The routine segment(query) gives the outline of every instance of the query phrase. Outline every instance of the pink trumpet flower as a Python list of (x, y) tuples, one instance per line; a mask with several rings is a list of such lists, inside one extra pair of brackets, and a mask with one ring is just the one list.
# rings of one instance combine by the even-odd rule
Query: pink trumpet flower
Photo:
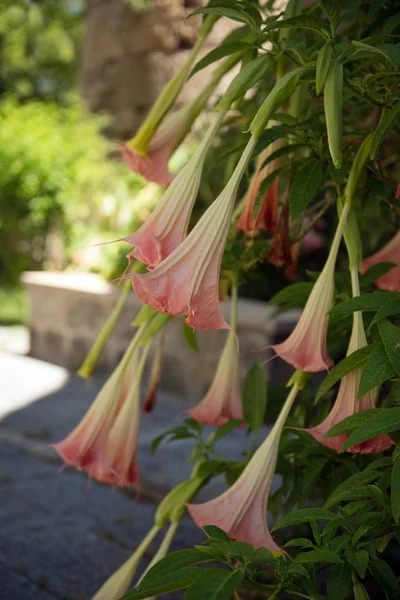
[(382, 275), (374, 282), (377, 287), (384, 290), (395, 292), (400, 292), (400, 232), (398, 232), (386, 245), (373, 255), (363, 260), (362, 267), (362, 272), (365, 272), (369, 268), (376, 264), (387, 262), (395, 263), (397, 266), (392, 267), (388, 272)]
[(220, 312), (218, 291), (220, 268), (225, 245), (228, 235), (233, 207), (239, 184), (256, 142), (252, 136), (229, 182), (219, 196), (203, 215), (196, 225), (182, 243), (150, 273), (140, 275), (136, 274), (127, 275), (132, 279), (136, 294), (142, 301), (158, 312), (167, 312), (174, 316), (181, 314), (187, 315), (186, 323), (196, 329), (210, 330), (219, 329), (231, 329)]
[(155, 267), (175, 250), (186, 236), (192, 209), (198, 193), (205, 157), (212, 140), (221, 123), (225, 113), (220, 113), (210, 127), (194, 155), (180, 172), (166, 191), (150, 216), (138, 231), (124, 239), (134, 246), (134, 250), (128, 255), (129, 260), (135, 258), (144, 263), (151, 269)]
[(316, 372), (328, 369), (333, 365), (333, 361), (329, 357), (327, 349), (327, 332), (329, 318), (327, 314), (332, 307), (334, 296), (334, 275), (336, 258), (343, 230), (347, 217), (349, 206), (346, 202), (343, 209), (327, 261), (312, 290), (299, 321), (291, 334), (283, 343), (272, 346), (278, 356), (296, 368), (309, 372)]
[[(324, 421), (318, 426), (305, 430), (323, 445), (332, 449), (338, 451), (349, 436), (345, 435), (341, 435), (329, 438), (325, 438), (325, 434), (334, 426), (340, 422), (345, 418), (358, 412), (369, 409), (375, 408), (372, 390), (361, 399), (357, 400), (357, 394), (362, 372), (362, 368), (358, 368), (345, 375), (341, 381), (337, 397), (333, 407), (331, 411)], [(379, 435), (379, 436), (348, 448), (346, 452), (357, 453), (375, 453), (384, 451), (395, 443), (386, 435)], [(361, 312), (356, 312), (353, 317), (353, 328), (347, 354), (348, 355), (363, 347), (367, 344)]]
[(221, 355), (213, 381), (208, 392), (202, 401), (195, 407), (187, 411), (192, 418), (203, 424), (208, 424), (218, 427), (231, 420), (237, 419), (241, 420), (244, 419), (241, 398), (239, 376), (239, 359), (236, 339), (233, 332), (229, 332), (228, 337)]
[(250, 543), (255, 547), (267, 547), (273, 552), (278, 554), (281, 550), (272, 537), (269, 530), (267, 520), (267, 502), (275, 470), (281, 433), (292, 404), (299, 389), (295, 383), (273, 428), (265, 440), (255, 453), (238, 479), (226, 492), (211, 501), (200, 504), (188, 504), (188, 510), (193, 520), (200, 528), (209, 525), (214, 525), (222, 529), (229, 537), (238, 541)]
[(136, 150), (129, 143), (121, 145), (121, 150), (122, 156), (127, 165), (133, 172), (143, 176), (149, 181), (156, 183), (163, 186), (169, 186), (173, 179), (170, 173), (168, 167), (169, 160), (178, 146), (189, 131), (198, 113), (198, 100), (196, 99), (185, 105), (174, 113), (167, 115), (162, 125), (156, 132), (150, 142), (147, 149), (147, 153), (143, 154)]
[(134, 339), (116, 369), (102, 388), (86, 414), (76, 428), (62, 441), (52, 446), (67, 464), (72, 464), (80, 470), (85, 470), (90, 476), (99, 481), (119, 486), (131, 485), (140, 481), (136, 461), (137, 441), (140, 413), (139, 395), (141, 378), (146, 352), (145, 350), (139, 362), (135, 339)]
[(280, 139), (267, 147), (259, 156), (257, 162), (256, 170), (251, 180), (246, 197), (246, 201), (242, 212), (236, 224), (237, 228), (247, 233), (256, 231), (260, 229), (265, 230), (276, 230), (276, 224), (279, 198), (278, 196), (279, 178), (275, 177), (265, 192), (262, 200), (255, 215), (255, 203), (260, 191), (260, 187), (265, 179), (280, 167), (280, 160), (276, 159), (263, 166), (264, 162), (280, 147)]

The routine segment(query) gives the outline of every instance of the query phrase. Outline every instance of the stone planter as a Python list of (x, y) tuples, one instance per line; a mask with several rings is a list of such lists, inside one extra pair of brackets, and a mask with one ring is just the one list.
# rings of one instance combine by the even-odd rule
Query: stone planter
[[(28, 272), (23, 275), (23, 283), (28, 293), (31, 311), (30, 323), (31, 341), (31, 356), (76, 370), (79, 367), (118, 298), (120, 291), (97, 275), (71, 272)], [(165, 336), (162, 383), (163, 388), (183, 397), (199, 398), (210, 383), (226, 335), (226, 331), (197, 332), (200, 354), (191, 350), (184, 339), (182, 318), (175, 318), (168, 323)], [(292, 325), (294, 314), (279, 320), (272, 320), (275, 311), (262, 302), (240, 299), (238, 314), (238, 335), (240, 343), (241, 367), (244, 373), (257, 360), (265, 361), (268, 356), (262, 349), (271, 344), (276, 331), (284, 336)], [(132, 292), (128, 299), (119, 321), (99, 361), (98, 369), (109, 372), (115, 367), (131, 339), (133, 331), (131, 324), (142, 304)], [(227, 318), (230, 309), (229, 302), (222, 304), (223, 313)]]

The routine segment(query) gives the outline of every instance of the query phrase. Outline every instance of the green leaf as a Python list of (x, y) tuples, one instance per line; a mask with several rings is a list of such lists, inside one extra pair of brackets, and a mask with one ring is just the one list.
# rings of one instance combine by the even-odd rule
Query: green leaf
[(289, 135), (292, 128), (286, 125), (280, 125), (278, 126), (271, 126), (264, 130), (259, 139), (257, 143), (253, 154), (256, 156), (262, 152), (265, 148), (275, 141), (281, 138), (285, 137)]
[(400, 66), (400, 43), (381, 43), (377, 44), (376, 48), (384, 53), (388, 59), (397, 70)]
[(330, 566), (327, 583), (328, 599), (331, 600), (343, 600), (348, 598), (348, 594), (352, 584), (351, 569), (347, 563), (343, 563), (341, 564), (336, 564), (331, 567)]
[(240, 585), (244, 576), (244, 570), (240, 569), (234, 571), (218, 570), (208, 570), (195, 579), (186, 592), (185, 596), (185, 600), (230, 600), (234, 592)]
[(323, 46), (319, 52), (317, 59), (316, 72), (316, 91), (318, 96), (322, 92), (329, 69), (331, 63), (333, 50), (332, 47), (332, 43), (329, 41)]
[(216, 432), (214, 434), (213, 441), (216, 442), (221, 439), (227, 435), (232, 431), (241, 425), (244, 422), (241, 420), (231, 420), (226, 423), (218, 428)]
[(371, 390), (395, 376), (396, 374), (386, 353), (383, 343), (378, 343), (373, 350), (366, 362), (363, 368), (358, 393), (358, 398), (361, 399)]
[(249, 370), (244, 381), (242, 402), (243, 406), (244, 419), (248, 424), (250, 428), (254, 433), (258, 432), (264, 421), (264, 417), (266, 408), (267, 395), (267, 391), (264, 371), (260, 363), (256, 362)]
[(362, 549), (358, 550), (352, 550), (350, 549), (345, 552), (345, 556), (347, 560), (350, 564), (355, 569), (362, 579), (364, 580), (369, 560), (369, 555), (367, 551)]
[(363, 424), (367, 421), (376, 416), (381, 409), (377, 408), (373, 408), (371, 409), (367, 409), (354, 414), (347, 417), (331, 428), (325, 435), (326, 439), (327, 438), (335, 437), (339, 435), (350, 435), (358, 427)]
[(217, 106), (217, 109), (227, 108), (231, 105), (233, 101), (244, 95), (248, 89), (252, 87), (261, 79), (263, 79), (271, 67), (271, 58), (268, 54), (263, 56), (259, 56), (247, 63), (234, 78), (229, 85), (226, 91)]
[(370, 471), (364, 471), (358, 472), (354, 474), (347, 479), (340, 485), (336, 488), (326, 501), (324, 507), (327, 509), (332, 507), (336, 504), (340, 503), (343, 497), (345, 497), (348, 491), (356, 487), (364, 485), (373, 481), (379, 477), (381, 473), (377, 471)]
[(315, 544), (306, 538), (297, 538), (292, 540), (291, 540), (284, 545), (284, 547), (303, 547), (315, 549)]
[(393, 368), (400, 377), (400, 329), (388, 321), (387, 320), (383, 320), (378, 323), (378, 329), (388, 358)]
[(324, 11), (328, 17), (334, 29), (335, 29), (341, 21), (340, 10), (338, 3), (334, 0), (319, 0), (318, 4)]
[(375, 344), (369, 344), (350, 354), (336, 365), (325, 378), (318, 389), (315, 400), (316, 402), (325, 394), (340, 380), (347, 374), (353, 370), (363, 365), (374, 350), (375, 348)]
[(295, 176), (290, 189), (290, 210), (291, 218), (295, 219), (300, 216), (308, 205), (314, 198), (321, 184), (323, 173), (323, 168), (321, 163), (315, 159), (311, 159), (304, 164)]
[(196, 352), (200, 352), (196, 336), (196, 330), (192, 328), (185, 323), (184, 324), (184, 337), (187, 343), (192, 350)]
[(212, 525), (208, 525), (203, 527), (204, 532), (211, 538), (218, 539), (218, 540), (229, 541), (229, 538), (227, 534), (221, 529), (216, 526)]
[(399, 588), (397, 583), (397, 579), (389, 565), (381, 559), (377, 559), (370, 562), (368, 568), (372, 575), (384, 591), (388, 600), (392, 600), (396, 597), (399, 592)]
[(369, 268), (364, 274), (360, 276), (360, 286), (363, 287), (369, 285), (381, 276), (385, 274), (394, 266), (396, 266), (395, 263), (385, 262), (383, 263), (379, 263)]
[(335, 552), (330, 550), (320, 549), (312, 550), (308, 552), (300, 553), (295, 557), (294, 562), (300, 564), (313, 563), (324, 562), (333, 563), (337, 563), (337, 564), (342, 562), (339, 555)]
[(370, 328), (378, 322), (383, 319), (400, 313), (400, 299), (396, 299), (390, 302), (389, 302), (380, 308), (374, 317), (369, 327)]
[(365, 424), (361, 425), (352, 433), (343, 445), (341, 451), (353, 445), (358, 444), (382, 434), (388, 434), (400, 429), (400, 407), (394, 407), (396, 408), (381, 409), (376, 416), (368, 420)]
[(165, 574), (167, 574), (177, 570), (181, 570), (186, 567), (205, 562), (209, 560), (203, 553), (194, 548), (186, 548), (188, 549), (180, 550), (168, 555), (156, 563), (146, 574), (142, 581), (159, 578)]
[(324, 508), (304, 508), (293, 512), (286, 515), (281, 519), (274, 525), (273, 530), (274, 531), (283, 527), (291, 526), (307, 522), (311, 522), (312, 520), (319, 521), (329, 521), (335, 518), (334, 514), (328, 510)]
[(289, 28), (310, 29), (322, 36), (325, 40), (329, 40), (329, 33), (326, 28), (324, 22), (317, 18), (310, 15), (300, 15), (286, 19), (275, 21), (266, 27), (264, 31), (270, 31), (276, 29)]
[(296, 151), (305, 147), (306, 146), (302, 143), (293, 144), (285, 145), (278, 149), (272, 153), (265, 159), (260, 168), (263, 169), (266, 165), (280, 157), (286, 154), (292, 153)]
[(203, 58), (197, 62), (190, 75), (191, 78), (193, 75), (209, 65), (223, 57), (228, 56), (232, 54), (240, 51), (244, 51), (255, 47), (250, 44), (242, 41), (236, 41), (238, 42), (227, 43), (223, 44), (212, 50), (207, 54)]
[(175, 570), (170, 573), (166, 572), (160, 577), (153, 578), (149, 578), (149, 572), (138, 586), (126, 594), (121, 600), (144, 600), (153, 596), (186, 588), (198, 577), (201, 570), (197, 568), (184, 568), (182, 569)]
[(341, 303), (333, 308), (329, 314), (348, 313), (348, 314), (359, 311), (375, 311), (380, 309), (384, 305), (396, 299), (400, 299), (400, 293), (394, 292), (389, 292), (377, 291), (352, 298)]
[(386, 134), (393, 124), (397, 119), (400, 114), (400, 101), (393, 106), (391, 110), (383, 115), (381, 120), (374, 134), (371, 148), (370, 157), (372, 161), (374, 159), (379, 148), (383, 141)]
[(400, 518), (400, 458), (398, 458), (394, 463), (391, 475), (391, 504), (393, 516), (397, 524)]
[(218, 14), (239, 22), (244, 23), (257, 30), (261, 22), (261, 17), (259, 12), (256, 8), (255, 5), (248, 2), (240, 2), (233, 0), (214, 0), (205, 7), (200, 8), (192, 12), (190, 16), (203, 13), (208, 14)]
[[(381, 49), (362, 42), (353, 40), (351, 43), (358, 51), (365, 52), (371, 54), (378, 55), (381, 59), (383, 58), (386, 60), (396, 68), (396, 64), (393, 63), (391, 57)], [(389, 43), (388, 46), (392, 46)]]
[(276, 293), (269, 301), (270, 304), (280, 304), (286, 310), (295, 307), (304, 307), (314, 285), (312, 282), (301, 282), (287, 286)]

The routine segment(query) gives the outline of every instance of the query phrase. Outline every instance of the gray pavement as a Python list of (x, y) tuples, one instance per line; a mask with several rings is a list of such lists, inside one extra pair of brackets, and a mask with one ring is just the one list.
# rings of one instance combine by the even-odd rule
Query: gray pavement
[[(126, 559), (152, 525), (155, 503), (173, 486), (189, 475), (191, 466), (186, 462), (193, 444), (185, 440), (162, 446), (153, 456), (149, 448), (152, 439), (161, 432), (180, 423), (183, 401), (161, 393), (154, 412), (142, 417), (139, 451), (139, 463), (141, 478), (139, 493), (115, 490), (94, 481), (70, 467), (63, 469), (61, 463), (49, 444), (61, 440), (77, 424), (92, 401), (104, 380), (97, 377), (87, 384), (62, 368), (24, 356), (1, 353), (0, 358), (0, 570), (0, 600), (88, 600), (109, 575)], [(173, 549), (188, 547), (202, 540), (204, 536), (186, 515), (173, 544)], [(221, 443), (221, 452), (233, 457), (239, 457), (242, 450), (249, 446), (244, 431), (237, 431)], [(224, 482), (220, 479), (212, 482), (198, 497), (204, 500), (211, 498), (224, 489)], [(158, 547), (156, 541), (143, 560), (144, 567)], [(169, 598), (179, 598), (181, 594), (174, 594)]]

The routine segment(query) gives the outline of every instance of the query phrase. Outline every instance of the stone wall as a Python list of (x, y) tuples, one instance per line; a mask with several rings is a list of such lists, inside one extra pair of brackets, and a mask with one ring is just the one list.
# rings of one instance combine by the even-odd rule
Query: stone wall
[[(133, 135), (166, 82), (184, 61), (195, 42), (201, 21), (199, 16), (187, 18), (194, 9), (203, 4), (202, 0), (149, 0), (149, 10), (135, 12), (127, 0), (87, 0), (81, 71), (81, 92), (90, 109), (94, 111), (107, 111), (113, 118), (107, 132), (114, 139), (125, 140)], [(203, 54), (218, 45), (235, 25), (233, 21), (224, 18), (216, 24), (207, 41)], [(193, 96), (202, 86), (207, 75), (207, 70), (194, 76), (182, 95), (181, 102)]]
[[(119, 293), (113, 286), (94, 274), (75, 273), (29, 272), (24, 274), (23, 282), (28, 291), (30, 306), (31, 356), (73, 369), (79, 367), (105, 321), (114, 307)], [(177, 318), (169, 322), (166, 328), (163, 364), (163, 388), (181, 396), (200, 397), (211, 381), (226, 335), (225, 331), (197, 332), (200, 354), (189, 349), (183, 335), (183, 319)], [(274, 311), (263, 302), (239, 299), (238, 336), (240, 343), (241, 367), (244, 374), (255, 360), (265, 360), (267, 354), (260, 351), (271, 343), (277, 328), (281, 335), (286, 335), (287, 331), (293, 324), (293, 315), (283, 321), (272, 320)], [(115, 367), (132, 337), (133, 331), (131, 324), (142, 304), (132, 293), (129, 297), (117, 326), (99, 361), (99, 369), (110, 371)], [(222, 308), (224, 315), (228, 317), (230, 309), (229, 303), (223, 303)]]

